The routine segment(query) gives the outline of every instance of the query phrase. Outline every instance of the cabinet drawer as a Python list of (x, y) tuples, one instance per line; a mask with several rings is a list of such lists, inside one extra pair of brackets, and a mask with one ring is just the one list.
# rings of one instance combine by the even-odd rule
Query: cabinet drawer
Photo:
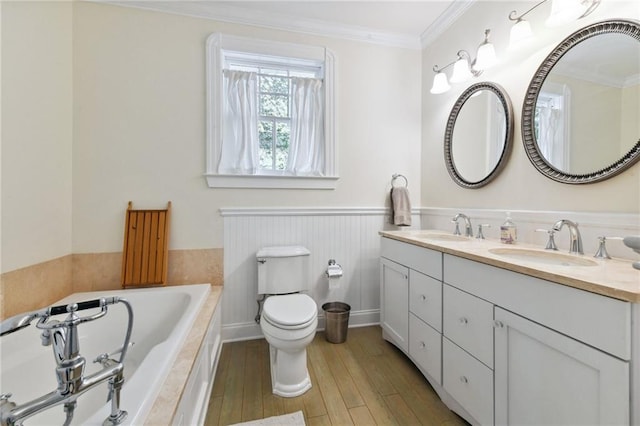
[(442, 253), (437, 251), (383, 237), (381, 240), (381, 256), (399, 263), (413, 269), (428, 275), (438, 280), (442, 280)]
[(409, 298), (410, 310), (418, 317), (438, 331), (442, 332), (442, 283), (428, 276), (413, 270), (409, 270)]
[(440, 333), (419, 319), (414, 315), (410, 313), (409, 324), (409, 355), (420, 368), (434, 379), (439, 386), (442, 382), (441, 375), (441, 352), (442, 338)]
[(443, 334), (452, 341), (488, 366), (493, 368), (493, 305), (481, 299), (447, 285), (443, 285), (443, 296)]
[(493, 425), (494, 421), (493, 410), (493, 371), (452, 343), (447, 338), (443, 338), (443, 387), (473, 418), (483, 425)]

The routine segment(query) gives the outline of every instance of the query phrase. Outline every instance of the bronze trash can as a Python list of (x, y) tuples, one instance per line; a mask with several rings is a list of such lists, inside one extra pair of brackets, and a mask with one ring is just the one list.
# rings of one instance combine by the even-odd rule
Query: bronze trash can
[(347, 337), (348, 324), (350, 309), (350, 305), (340, 302), (329, 302), (322, 305), (325, 316), (325, 333), (327, 341), (334, 343), (344, 343)]

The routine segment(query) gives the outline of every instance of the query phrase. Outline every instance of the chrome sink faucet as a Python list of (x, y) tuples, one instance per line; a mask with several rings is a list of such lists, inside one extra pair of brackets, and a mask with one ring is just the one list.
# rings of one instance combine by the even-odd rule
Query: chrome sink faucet
[(470, 218), (466, 215), (462, 213), (457, 213), (452, 219), (452, 223), (455, 223), (455, 226), (454, 235), (461, 235), (459, 224), (458, 220), (461, 218), (464, 220), (465, 224), (465, 236), (469, 237), (473, 237), (473, 232), (471, 223)]
[(576, 254), (584, 254), (581, 235), (577, 223), (571, 221), (566, 219), (562, 219), (555, 223), (552, 230), (556, 232), (560, 231), (565, 224), (569, 228), (570, 241), (570, 247), (569, 252)]
[[(80, 395), (102, 383), (108, 381), (109, 393), (107, 401), (111, 401), (111, 412), (104, 422), (103, 425), (117, 425), (123, 422), (128, 412), (119, 409), (120, 393), (123, 383), (124, 358), (129, 345), (133, 322), (133, 312), (129, 302), (118, 297), (110, 297), (83, 302), (51, 307), (12, 317), (0, 323), (0, 336), (13, 332), (25, 327), (39, 317), (36, 327), (43, 330), (41, 337), (43, 345), (52, 347), (56, 363), (55, 373), (58, 385), (56, 390), (28, 402), (18, 405), (10, 400), (11, 394), (0, 394), (0, 426), (20, 425), (26, 419), (54, 406), (63, 405), (66, 415), (65, 426), (71, 422)], [(103, 354), (94, 361), (102, 365), (103, 369), (89, 376), (84, 375), (86, 360), (79, 354), (79, 337), (77, 325), (100, 318), (107, 313), (107, 304), (123, 303), (127, 308), (129, 319), (124, 342), (119, 360), (110, 359), (108, 354)], [(100, 312), (81, 318), (75, 313), (79, 310), (100, 308)], [(64, 321), (49, 320), (50, 316), (69, 313)]]

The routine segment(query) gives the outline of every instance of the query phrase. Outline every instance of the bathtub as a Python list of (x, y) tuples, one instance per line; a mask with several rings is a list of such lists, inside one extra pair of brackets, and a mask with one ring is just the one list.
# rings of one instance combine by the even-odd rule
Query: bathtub
[[(60, 300), (55, 305), (113, 296), (125, 297), (131, 304), (134, 312), (134, 322), (131, 339), (134, 343), (127, 353), (124, 363), (125, 384), (122, 389), (120, 408), (129, 412), (124, 424), (142, 424), (146, 418), (189, 333), (200, 310), (206, 300), (211, 288), (209, 284), (192, 285), (146, 289), (77, 293)], [(0, 338), (0, 393), (12, 393), (11, 400), (19, 405), (52, 391), (57, 387), (55, 375), (55, 362), (51, 347), (40, 344), (40, 330), (36, 328), (35, 321), (31, 326)], [(80, 353), (86, 360), (85, 374), (92, 374), (102, 368), (91, 361), (104, 352), (112, 353), (122, 346), (126, 330), (128, 315), (125, 307), (122, 303), (109, 306), (108, 313), (102, 318), (79, 325), (80, 343)], [(110, 405), (106, 400), (108, 393), (107, 384), (103, 383), (89, 390), (79, 397), (72, 424), (79, 425), (101, 425), (110, 412)], [(26, 420), (25, 425), (60, 425), (66, 419), (61, 405), (46, 410)], [(99, 311), (95, 309), (78, 312), (81, 317)], [(55, 319), (64, 320), (64, 314)]]

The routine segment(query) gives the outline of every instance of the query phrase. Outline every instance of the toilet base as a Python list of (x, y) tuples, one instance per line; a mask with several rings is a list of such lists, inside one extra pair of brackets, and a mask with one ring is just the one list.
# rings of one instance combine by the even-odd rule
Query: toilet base
[(309, 390), (312, 386), (307, 366), (306, 348), (292, 352), (288, 352), (281, 349), (279, 350), (270, 345), (270, 364), (272, 387), (273, 394), (283, 397), (294, 397), (302, 395)]

